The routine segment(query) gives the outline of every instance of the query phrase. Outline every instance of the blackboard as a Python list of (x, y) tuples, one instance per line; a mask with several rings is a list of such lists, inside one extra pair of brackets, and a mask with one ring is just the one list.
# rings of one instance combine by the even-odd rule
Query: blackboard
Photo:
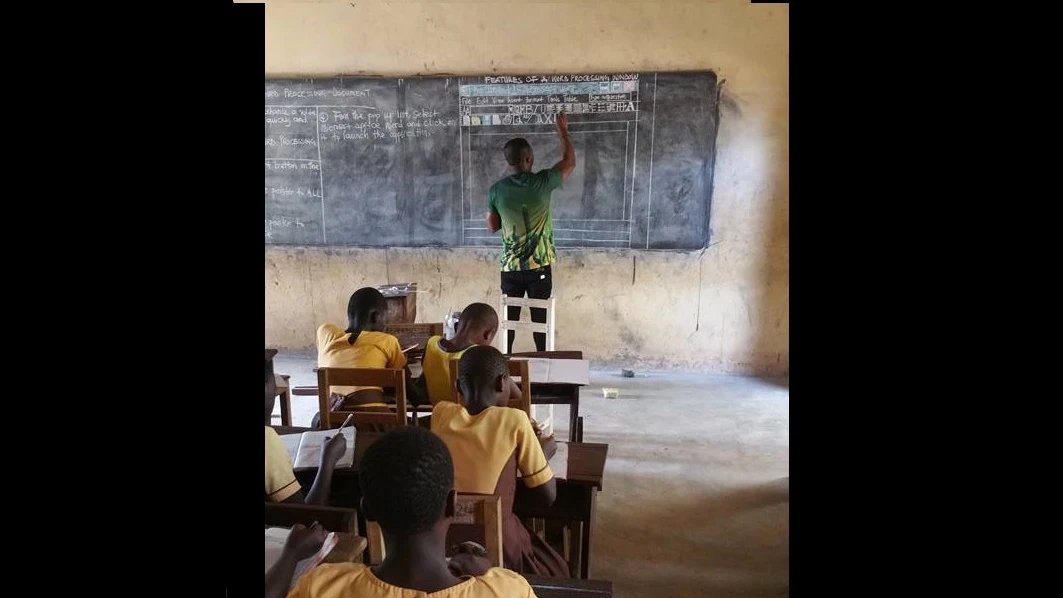
[(265, 244), (311, 246), (501, 246), (500, 236), (489, 234), (484, 223), (489, 186), (507, 174), (502, 145), (512, 137), (526, 137), (533, 147), (536, 170), (553, 165), (562, 154), (553, 123), (559, 110), (567, 111), (578, 165), (563, 187), (553, 193), (552, 210), (557, 248), (578, 247), (692, 250), (707, 246), (719, 97), (716, 74), (710, 72), (390, 78), (272, 79), (265, 82)]

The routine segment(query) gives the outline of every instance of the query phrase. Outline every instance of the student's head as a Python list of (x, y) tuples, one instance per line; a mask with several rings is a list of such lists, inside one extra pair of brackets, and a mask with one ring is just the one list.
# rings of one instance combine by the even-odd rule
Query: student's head
[(362, 495), (362, 509), (367, 520), (378, 522), (385, 535), (393, 539), (407, 538), (419, 535), (440, 534), (440, 541), (445, 540), (446, 531), (455, 508), (454, 471), (450, 453), (441, 439), (423, 427), (411, 426), (391, 430), (374, 442), (366, 449), (359, 466), (359, 478)]
[(468, 405), (473, 401), (485, 403), (489, 406), (504, 406), (508, 404), (509, 392), (509, 376), (507, 362), (499, 350), (491, 346), (479, 345), (466, 350), (459, 361), (458, 374), (458, 386)]
[(528, 171), (532, 168), (534, 161), (534, 157), (532, 149), (527, 140), (523, 138), (515, 138), (508, 141), (504, 147), (504, 152), (505, 158), (508, 164), (520, 172)]
[(489, 345), (493, 342), (499, 326), (499, 321), (497, 313), (490, 305), (482, 303), (472, 303), (463, 310), (459, 318), (457, 333), (477, 345)]
[(358, 290), (352, 294), (349, 300), (347, 309), (348, 319), (348, 327), (346, 331), (350, 333), (365, 331), (382, 330), (386, 323), (387, 309), (385, 298), (379, 290), (370, 287), (366, 287)]
[(277, 350), (271, 349), (265, 349), (265, 417), (267, 426), (270, 422), (276, 399), (277, 389), (275, 381), (273, 359), (277, 353)]

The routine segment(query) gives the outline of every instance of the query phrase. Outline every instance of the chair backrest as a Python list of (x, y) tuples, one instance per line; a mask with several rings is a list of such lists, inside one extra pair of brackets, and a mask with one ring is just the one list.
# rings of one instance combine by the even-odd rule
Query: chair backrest
[[(532, 413), (531, 396), (531, 387), (529, 379), (529, 363), (525, 360), (507, 360), (509, 375), (513, 378), (519, 378), (520, 382), (521, 396), (520, 400), (511, 400), (508, 406), (523, 410), (530, 417)], [(455, 402), (464, 405), (464, 399), (459, 390), (457, 382), (459, 360), (449, 360), (452, 398)]]
[[(321, 428), (326, 429), (341, 425), (348, 415), (353, 414), (353, 425), (383, 431), (392, 427), (405, 426), (407, 421), (407, 410), (404, 369), (359, 368), (318, 368), (318, 392)], [(383, 409), (368, 408), (364, 410), (358, 408), (330, 411), (330, 386), (354, 386), (391, 388), (395, 391), (396, 403), (393, 408)]]
[[(547, 299), (535, 299), (511, 297), (502, 294), (501, 299), (501, 309), (499, 313), (499, 328), (496, 338), (496, 347), (505, 354), (508, 350), (508, 330), (522, 330), (546, 334), (546, 348), (551, 351), (554, 349), (556, 316), (555, 311), (556, 301), (554, 297)], [(523, 322), (508, 319), (508, 307), (521, 307), (538, 308), (547, 310), (545, 323)]]
[[(462, 536), (477, 534), (482, 530), (482, 544), (487, 552), (487, 558), (493, 567), (503, 567), (502, 512), (501, 497), (493, 495), (463, 494), (459, 493), (457, 497), (456, 513), (451, 525), (450, 531)], [(367, 521), (367, 532), (370, 565), (379, 565), (386, 555), (382, 531), (375, 521)]]

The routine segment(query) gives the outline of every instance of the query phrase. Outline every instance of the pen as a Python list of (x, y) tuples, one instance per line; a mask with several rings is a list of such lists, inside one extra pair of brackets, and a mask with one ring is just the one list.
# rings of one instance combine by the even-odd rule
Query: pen
[[(343, 427), (347, 426), (350, 423), (354, 416), (352, 412), (346, 419), (340, 427), (336, 429), (337, 433), (340, 434)], [(324, 439), (326, 442), (333, 437), (327, 436)]]

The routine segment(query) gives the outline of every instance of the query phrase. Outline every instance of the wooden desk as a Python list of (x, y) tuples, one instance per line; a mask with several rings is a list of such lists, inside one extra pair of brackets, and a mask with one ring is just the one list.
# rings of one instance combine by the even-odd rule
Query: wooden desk
[(568, 473), (565, 480), (557, 479), (557, 497), (554, 504), (545, 508), (539, 505), (529, 489), (522, 484), (517, 485), (513, 509), (515, 514), (522, 518), (534, 518), (555, 520), (578, 525), (580, 530), (578, 546), (573, 552), (579, 556), (572, 565), (578, 568), (580, 577), (586, 580), (589, 576), (589, 566), (598, 492), (603, 488), (604, 469), (608, 450), (608, 444), (586, 443), (569, 443)]
[[(584, 363), (581, 351), (546, 351), (544, 352), (533, 352), (513, 353), (507, 357), (511, 359), (526, 359), (530, 361), (532, 382), (531, 391), (533, 405), (541, 404), (548, 405), (567, 405), (569, 409), (569, 442), (582, 442), (582, 426), (579, 419), (579, 399), (580, 387), (589, 382), (589, 364)], [(559, 381), (555, 379), (545, 382), (536, 382), (537, 377), (535, 362), (546, 360), (553, 362), (573, 360), (578, 360), (582, 362), (580, 380)]]
[[(589, 578), (589, 564), (596, 510), (597, 493), (603, 488), (604, 471), (608, 450), (608, 444), (588, 443), (569, 443), (569, 451), (567, 479), (557, 479), (557, 499), (553, 505), (544, 508), (539, 506), (529, 490), (518, 482), (514, 502), (514, 512), (518, 517), (548, 519), (577, 525), (580, 529), (578, 550), (573, 551), (579, 556), (576, 565), (582, 578)], [(336, 469), (333, 478), (330, 505), (357, 509), (361, 498), (357, 466), (367, 447), (381, 435), (358, 432), (356, 436), (354, 464), (351, 468)], [(317, 473), (315, 468), (294, 472), (303, 488), (310, 488)], [(299, 433), (308, 429), (274, 426), (278, 434)], [(366, 529), (363, 515), (358, 512), (358, 530)]]
[(608, 581), (577, 579), (562, 579), (543, 577), (531, 575), (523, 575), (532, 587), (537, 598), (612, 598), (612, 583)]
[(582, 434), (578, 421), (580, 385), (576, 384), (556, 383), (538, 383), (533, 381), (531, 385), (531, 404), (536, 405), (568, 405), (570, 417), (568, 440), (572, 442), (581, 442)]

